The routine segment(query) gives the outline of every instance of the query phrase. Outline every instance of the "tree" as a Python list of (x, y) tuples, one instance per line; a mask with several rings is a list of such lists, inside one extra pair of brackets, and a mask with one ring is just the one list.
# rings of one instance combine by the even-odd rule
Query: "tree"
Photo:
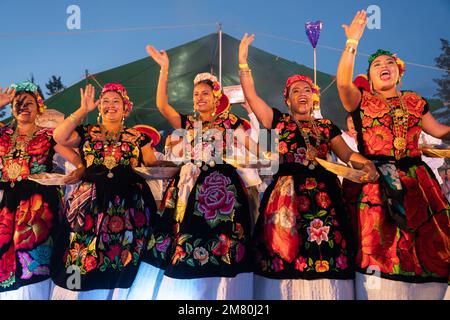
[(441, 38), (442, 52), (438, 57), (434, 59), (437, 67), (446, 70), (442, 78), (440, 79), (432, 79), (438, 86), (437, 92), (435, 95), (444, 101), (444, 105), (450, 102), (450, 50), (449, 41)]
[(51, 96), (65, 89), (65, 86), (62, 84), (61, 77), (56, 77), (58, 76), (53, 75), (49, 80), (46, 85), (46, 87), (48, 90), (47, 94)]
[(44, 96), (42, 91), (39, 85), (36, 84), (35, 81), (33, 73), (31, 73), (31, 79), (27, 80), (30, 81), (32, 83), (37, 85), (39, 94), (41, 95), (42, 99), (45, 99), (45, 96)]

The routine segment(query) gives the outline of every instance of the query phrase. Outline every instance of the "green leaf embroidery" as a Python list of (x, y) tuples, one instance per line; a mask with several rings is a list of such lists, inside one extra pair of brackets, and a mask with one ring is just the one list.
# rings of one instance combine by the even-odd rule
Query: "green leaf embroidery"
[(184, 234), (182, 235), (181, 235), (178, 241), (179, 246), (180, 245), (182, 244), (187, 240), (193, 236), (189, 234)]
[(189, 266), (194, 267), (195, 267), (195, 264), (192, 258), (191, 259), (187, 259), (186, 262)]

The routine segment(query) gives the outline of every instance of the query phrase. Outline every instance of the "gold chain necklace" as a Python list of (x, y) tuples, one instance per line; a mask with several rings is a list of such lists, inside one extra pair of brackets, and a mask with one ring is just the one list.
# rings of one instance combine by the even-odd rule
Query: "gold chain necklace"
[[(19, 135), (17, 127), (11, 136), (11, 147), (7, 154), (3, 157), (6, 161), (10, 160), (11, 161), (7, 166), (6, 171), (8, 176), (8, 180), (11, 181), (10, 185), (12, 189), (15, 185), (15, 181), (21, 181), (22, 177), (21, 175), (23, 163), (24, 158), (29, 160), (29, 157), (26, 152), (26, 148), (34, 136), (36, 131), (36, 126), (31, 132), (24, 135)], [(14, 158), (14, 154), (18, 155), (18, 162), (12, 162)], [(19, 136), (26, 137), (21, 141), (17, 141)]]
[(309, 120), (308, 128), (310, 129), (310, 133), (313, 129), (316, 136), (315, 146), (312, 145), (309, 138), (309, 134), (304, 132), (303, 127), (300, 123), (294, 116), (291, 111), (291, 117), (295, 122), (305, 142), (307, 148), (306, 153), (306, 158), (309, 162), (308, 168), (311, 170), (314, 170), (317, 163), (315, 158), (317, 157), (320, 143), (320, 134), (314, 119)]
[[(111, 133), (106, 130), (102, 124), (100, 127), (103, 139), (103, 147), (104, 155), (103, 164), (109, 171), (107, 177), (111, 179), (115, 175), (110, 171), (118, 165), (115, 157), (116, 147), (118, 146), (118, 142), (122, 134), (123, 128), (124, 127), (120, 126), (119, 131)], [(112, 148), (111, 154), (107, 155), (107, 146), (111, 146)]]
[(390, 113), (393, 119), (393, 125), (392, 130), (394, 135), (394, 139), (393, 146), (399, 152), (395, 154), (395, 158), (398, 160), (404, 156), (406, 152), (407, 142), (406, 138), (408, 129), (408, 112), (403, 100), (403, 96), (401, 92), (397, 92), (397, 97), (400, 103), (400, 108), (393, 108), (384, 96), (375, 91), (376, 96), (380, 98), (390, 109)]

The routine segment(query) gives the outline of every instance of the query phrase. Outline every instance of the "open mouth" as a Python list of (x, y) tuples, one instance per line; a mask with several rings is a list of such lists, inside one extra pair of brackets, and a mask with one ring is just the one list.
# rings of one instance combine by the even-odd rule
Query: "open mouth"
[(112, 113), (114, 114), (118, 112), (117, 111), (116, 109), (106, 109), (105, 112), (105, 114)]
[(306, 97), (302, 97), (298, 100), (299, 104), (307, 104), (307, 98)]
[(202, 107), (206, 105), (206, 102), (197, 102), (197, 105), (200, 107)]
[(390, 80), (391, 79), (391, 75), (389, 71), (387, 70), (383, 70), (380, 74), (380, 79), (384, 81)]

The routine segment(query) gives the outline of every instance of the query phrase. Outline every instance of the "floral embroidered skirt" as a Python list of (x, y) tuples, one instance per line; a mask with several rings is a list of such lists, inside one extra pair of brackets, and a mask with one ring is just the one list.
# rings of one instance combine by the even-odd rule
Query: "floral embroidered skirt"
[(54, 270), (52, 278), (57, 286), (75, 291), (83, 291), (99, 289), (130, 288), (135, 278), (151, 232), (150, 226), (156, 212), (156, 205), (148, 185), (138, 176), (126, 168), (120, 171), (116, 171), (113, 179), (106, 178), (106, 173), (98, 169), (88, 169), (86, 181), (82, 182), (69, 198), (65, 216), (65, 223), (59, 234), (57, 246), (53, 260)]
[(310, 170), (302, 165), (288, 164), (281, 165), (279, 171), (265, 192), (260, 207), (260, 214), (255, 229), (254, 237), (255, 249), (255, 273), (262, 276), (275, 279), (354, 279), (353, 256), (353, 243), (347, 215), (343, 205), (341, 188), (336, 175), (329, 173), (320, 167)]
[(24, 180), (15, 184), (14, 188), (10, 187), (9, 183), (1, 183), (1, 187), (4, 191), (4, 195), (0, 205), (0, 292), (15, 290), (24, 286), (47, 280), (50, 276), (50, 266), (56, 231), (58, 227), (58, 217), (61, 206), (61, 193), (59, 188), (40, 185), (32, 181)]
[(165, 193), (160, 209), (160, 214), (172, 220), (171, 226), (172, 234), (166, 238), (156, 239), (149, 244), (150, 252), (164, 252), (167, 260), (165, 275), (173, 278), (184, 279), (189, 279), (209, 277), (233, 277), (240, 273), (251, 271), (251, 262), (249, 246), (250, 242), (251, 222), (247, 194), (243, 183), (234, 167), (227, 164), (220, 164), (203, 171), (191, 164), (185, 164), (182, 169), (179, 176), (169, 185)]
[(361, 185), (345, 182), (344, 187), (346, 198), (351, 215), (358, 248), (356, 262), (358, 272), (377, 275), (387, 279), (408, 282), (448, 282), (450, 263), (450, 206), (443, 193), (431, 169), (419, 159), (415, 161), (411, 160), (397, 162), (396, 169), (403, 189), (401, 208), (405, 214), (407, 229), (399, 227), (391, 217), (388, 210), (388, 203), (379, 182)]

